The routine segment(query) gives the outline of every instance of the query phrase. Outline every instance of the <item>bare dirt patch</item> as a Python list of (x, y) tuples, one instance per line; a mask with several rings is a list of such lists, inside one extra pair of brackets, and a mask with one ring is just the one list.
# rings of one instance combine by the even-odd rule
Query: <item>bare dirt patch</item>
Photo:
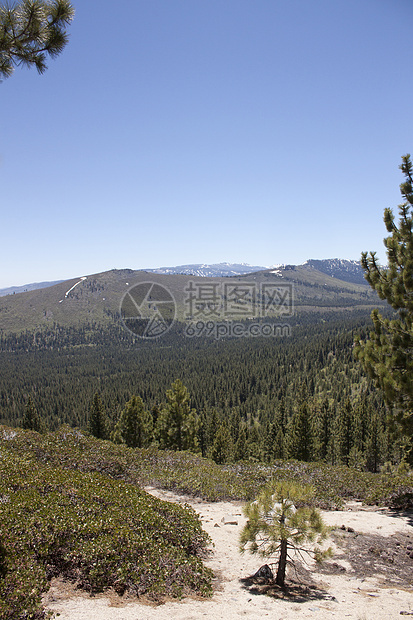
[(283, 590), (270, 583), (260, 583), (250, 579), (264, 562), (259, 557), (239, 553), (239, 535), (245, 523), (241, 502), (206, 502), (151, 488), (153, 494), (165, 500), (190, 504), (200, 516), (204, 528), (211, 536), (213, 545), (206, 563), (216, 574), (213, 598), (204, 600), (189, 598), (181, 600), (167, 601), (162, 605), (154, 607), (141, 600), (119, 597), (111, 591), (93, 598), (70, 589), (46, 595), (48, 608), (59, 613), (59, 620), (178, 620), (195, 620), (209, 616), (219, 620), (259, 619), (290, 620), (309, 618), (343, 620), (394, 620), (413, 613), (413, 589), (412, 585), (413, 559), (406, 554), (413, 538), (413, 515), (392, 512), (386, 509), (369, 508), (355, 502), (348, 505), (346, 510), (324, 512), (323, 516), (329, 525), (334, 527), (330, 542), (336, 549), (336, 556), (322, 567), (298, 565), (287, 574), (289, 588)]

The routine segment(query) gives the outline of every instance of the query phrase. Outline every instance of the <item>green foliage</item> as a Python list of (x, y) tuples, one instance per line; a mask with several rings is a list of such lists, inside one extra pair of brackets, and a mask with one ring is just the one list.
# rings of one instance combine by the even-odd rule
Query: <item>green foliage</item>
[[(211, 588), (211, 573), (203, 566), (201, 558), (209, 541), (193, 509), (161, 501), (145, 493), (136, 484), (116, 479), (123, 466), (112, 457), (111, 469), (99, 471), (98, 455), (101, 442), (67, 429), (55, 436), (24, 432), (14, 436), (0, 428), (0, 529), (6, 554), (7, 571), (0, 581), (0, 618), (14, 620), (32, 617), (41, 610), (40, 599), (51, 577), (60, 576), (75, 582), (87, 591), (97, 592), (111, 586), (121, 593), (127, 591), (138, 596), (145, 595), (155, 600), (168, 596), (178, 597), (192, 593), (208, 595)], [(87, 446), (92, 447), (87, 457), (77, 463), (71, 457)], [(88, 471), (82, 471), (88, 462)], [(59, 445), (62, 459), (58, 456)]]
[(32, 430), (40, 433), (45, 431), (45, 425), (43, 421), (40, 417), (32, 401), (31, 397), (29, 397), (26, 407), (25, 415), (22, 424), (22, 428), (26, 430)]
[(234, 453), (234, 447), (232, 437), (227, 423), (223, 421), (216, 432), (210, 452), (210, 456), (217, 464), (227, 463), (232, 461)]
[(68, 40), (66, 28), (74, 18), (74, 9), (68, 0), (23, 0), (15, 5), (0, 6), (0, 77), (7, 78), (13, 73), (15, 66), (24, 65), (30, 67), (34, 65), (39, 73), (43, 73), (46, 69), (46, 54), (53, 58), (60, 54)]
[(137, 448), (147, 447), (152, 442), (153, 420), (151, 413), (147, 411), (141, 398), (137, 396), (133, 396), (121, 413), (116, 425), (111, 439), (116, 443), (124, 443), (130, 447)]
[(108, 424), (103, 404), (100, 396), (97, 392), (94, 396), (90, 411), (88, 423), (88, 429), (91, 434), (95, 437), (99, 439), (106, 439), (108, 434)]
[(180, 380), (176, 380), (172, 385), (171, 389), (167, 390), (166, 395), (167, 401), (164, 407), (161, 411), (157, 421), (157, 432), (161, 448), (177, 450), (190, 450), (195, 452), (199, 449), (197, 435), (199, 428), (199, 418), (195, 409), (191, 409), (189, 402), (189, 394), (187, 389)]
[(298, 411), (294, 413), (290, 421), (289, 436), (289, 443), (288, 450), (290, 458), (294, 458), (298, 460), (309, 461), (311, 455), (310, 436), (310, 414), (309, 414), (307, 402), (303, 401), (299, 406)]
[(310, 463), (295, 461), (276, 461), (270, 464), (242, 461), (235, 463), (219, 465), (210, 460), (189, 452), (163, 451), (153, 447), (145, 449), (133, 449), (106, 441), (101, 441), (79, 431), (66, 426), (55, 432), (44, 435), (0, 426), (0, 455), (2, 444), (17, 454), (24, 453), (44, 464), (87, 472), (95, 472), (140, 486), (151, 485), (200, 497), (208, 501), (231, 500), (251, 500), (266, 483), (274, 478), (312, 486), (317, 490), (313, 500), (314, 505), (323, 508), (340, 507), (347, 499), (357, 499), (366, 503), (386, 505), (390, 498), (398, 489), (412, 487), (411, 472), (401, 473), (392, 467), (390, 473), (378, 474), (357, 470), (344, 466), (333, 466), (323, 463)]
[[(321, 320), (293, 326), (292, 337), (284, 339), (236, 339), (218, 342), (206, 339), (184, 338), (172, 330), (161, 342), (135, 343), (116, 329), (105, 331), (92, 325), (82, 330), (66, 330), (57, 327), (45, 333), (25, 334), (20, 337), (0, 337), (0, 422), (21, 427), (26, 403), (26, 393), (31, 394), (44, 419), (52, 430), (65, 423), (87, 429), (89, 407), (97, 391), (102, 397), (111, 430), (133, 394), (138, 394), (157, 421), (165, 407), (165, 393), (176, 377), (182, 374), (182, 360), (185, 359), (183, 382), (191, 395), (191, 407), (196, 409), (201, 424), (196, 436), (203, 456), (209, 455), (221, 422), (226, 419), (235, 447), (243, 428), (245, 434), (234, 453), (235, 460), (255, 459), (268, 461), (288, 456), (290, 420), (303, 403), (308, 410), (311, 439), (308, 443), (309, 459), (336, 463), (340, 458), (334, 445), (335, 421), (342, 403), (349, 398), (354, 412), (364, 400), (362, 438), (357, 447), (366, 458), (369, 411), (377, 411), (378, 427), (389, 439), (377, 455), (377, 464), (369, 457), (366, 462), (377, 469), (385, 460), (399, 460), (399, 446), (391, 437), (382, 396), (363, 372), (360, 364), (352, 357), (354, 330), (365, 329), (366, 315), (329, 320), (325, 314)], [(275, 425), (273, 443), (269, 439), (270, 424)], [(169, 445), (168, 429), (164, 427), (164, 445)]]
[(377, 261), (375, 252), (363, 252), (361, 261), (367, 281), (377, 292), (382, 300), (386, 300), (396, 312), (396, 318), (389, 319), (384, 317), (375, 309), (372, 314), (374, 330), (366, 340), (356, 339), (355, 354), (369, 373), (382, 388), (388, 403), (396, 408), (398, 420), (404, 428), (409, 441), (406, 451), (412, 451), (410, 457), (413, 461), (411, 438), (413, 434), (413, 170), (410, 155), (404, 155), (400, 167), (405, 177), (405, 182), (401, 184), (400, 189), (404, 202), (398, 206), (400, 219), (397, 226), (392, 209), (386, 208), (384, 214), (384, 222), (389, 236), (384, 239), (388, 261), (388, 268), (380, 267)]
[(269, 484), (263, 489), (256, 500), (245, 507), (244, 511), (248, 520), (240, 536), (240, 551), (247, 549), (252, 553), (257, 553), (264, 558), (278, 556), (276, 582), (279, 586), (284, 587), (287, 562), (294, 562), (296, 555), (306, 553), (312, 555), (319, 561), (331, 555), (331, 549), (323, 551), (317, 546), (313, 548), (307, 545), (321, 544), (326, 538), (329, 531), (322, 521), (320, 512), (313, 506), (308, 505), (314, 495), (315, 489), (308, 486), (302, 486), (293, 482), (282, 482), (276, 481)]

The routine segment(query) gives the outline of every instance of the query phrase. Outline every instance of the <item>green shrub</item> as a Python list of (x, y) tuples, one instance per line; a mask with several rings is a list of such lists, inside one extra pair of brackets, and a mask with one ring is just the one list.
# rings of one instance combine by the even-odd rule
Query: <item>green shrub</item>
[[(147, 494), (136, 485), (97, 471), (76, 471), (47, 461), (45, 450), (48, 438), (43, 445), (35, 433), (19, 434), (13, 445), (10, 440), (0, 442), (0, 496), (2, 500), (0, 514), (0, 532), (6, 532), (7, 571), (0, 581), (0, 618), (10, 620), (42, 618), (41, 595), (47, 589), (50, 578), (58, 575), (71, 580), (87, 591), (98, 592), (112, 585), (118, 592), (128, 592), (158, 600), (165, 596), (181, 596), (189, 594), (208, 595), (211, 591), (211, 573), (201, 562), (210, 539), (202, 529), (198, 516), (191, 508), (161, 501)], [(27, 441), (32, 449), (22, 449)]]

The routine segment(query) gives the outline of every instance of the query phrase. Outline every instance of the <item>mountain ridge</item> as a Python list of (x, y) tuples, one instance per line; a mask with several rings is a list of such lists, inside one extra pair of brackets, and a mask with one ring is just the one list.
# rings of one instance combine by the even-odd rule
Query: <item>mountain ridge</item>
[(8, 295), (12, 295), (33, 290), (37, 290), (43, 288), (47, 288), (54, 285), (64, 281), (65, 280), (58, 280), (54, 281), (50, 281), (30, 283), (25, 285), (13, 286), (0, 289), (0, 297)]
[[(202, 277), (230, 277), (244, 275), (257, 272), (283, 269), (291, 266), (284, 263), (270, 266), (254, 266), (247, 263), (230, 263), (225, 262), (209, 264), (199, 263), (157, 268), (133, 270), (119, 270), (132, 272), (139, 271), (168, 275), (186, 275)], [(292, 265), (296, 267), (308, 265), (330, 276), (346, 281), (361, 284), (365, 283), (363, 271), (359, 261), (336, 258), (332, 259), (310, 259), (301, 265)], [(72, 279), (30, 283), (19, 286), (14, 286), (0, 289), (0, 297), (46, 288), (65, 282), (76, 280)]]
[[(189, 295), (217, 292), (220, 307), (227, 307), (236, 296), (241, 299), (246, 290), (253, 298), (251, 316), (260, 316), (263, 291), (284, 291), (289, 295), (294, 316), (298, 317), (304, 313), (320, 316), (327, 312), (362, 310), (367, 313), (376, 307), (384, 304), (363, 278), (360, 282), (348, 281), (354, 279), (353, 270), (362, 269), (350, 261), (341, 262), (338, 258), (336, 263), (292, 265), (279, 265), (274, 268), (239, 275), (212, 277), (172, 273), (164, 274), (143, 270), (117, 269), (64, 281), (49, 287), (6, 296), (0, 298), (0, 336), (28, 331), (55, 330), (61, 327), (84, 328), (87, 324), (95, 329), (104, 329), (113, 324), (122, 325), (121, 314), (122, 299), (137, 285), (150, 284), (165, 290), (175, 302), (175, 319), (184, 323), (199, 316), (199, 312), (189, 312)], [(225, 314), (225, 320), (232, 320), (232, 315)], [(323, 272), (316, 267), (321, 265)], [(197, 293), (188, 293), (189, 289)], [(328, 267), (330, 274), (325, 273)]]

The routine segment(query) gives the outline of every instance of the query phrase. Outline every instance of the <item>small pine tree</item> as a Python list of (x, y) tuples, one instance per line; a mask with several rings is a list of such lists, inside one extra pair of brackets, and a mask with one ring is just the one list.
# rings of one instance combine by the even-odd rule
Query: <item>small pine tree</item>
[(123, 443), (130, 447), (137, 448), (147, 447), (150, 443), (152, 438), (153, 422), (152, 416), (150, 412), (146, 410), (142, 399), (138, 396), (133, 396), (126, 404), (116, 424), (112, 436), (112, 440), (116, 443)]
[(107, 439), (108, 427), (105, 411), (99, 394), (95, 393), (92, 404), (90, 410), (89, 418), (88, 423), (88, 429), (91, 434), (95, 437), (99, 439)]
[[(308, 505), (314, 494), (314, 488), (306, 486), (301, 486), (292, 482), (274, 482), (265, 487), (256, 500), (245, 507), (244, 511), (248, 520), (241, 534), (240, 541), (240, 547), (241, 553), (247, 549), (252, 553), (256, 553), (264, 557), (278, 556), (276, 584), (283, 588), (285, 587), (286, 566), (289, 562), (294, 564), (296, 553), (306, 553), (312, 555), (318, 562), (332, 555), (331, 548), (323, 551), (317, 546), (312, 549), (307, 544), (317, 545), (326, 539), (328, 533), (328, 529), (323, 522), (319, 511), (315, 508)], [(296, 504), (302, 506), (296, 509)]]

